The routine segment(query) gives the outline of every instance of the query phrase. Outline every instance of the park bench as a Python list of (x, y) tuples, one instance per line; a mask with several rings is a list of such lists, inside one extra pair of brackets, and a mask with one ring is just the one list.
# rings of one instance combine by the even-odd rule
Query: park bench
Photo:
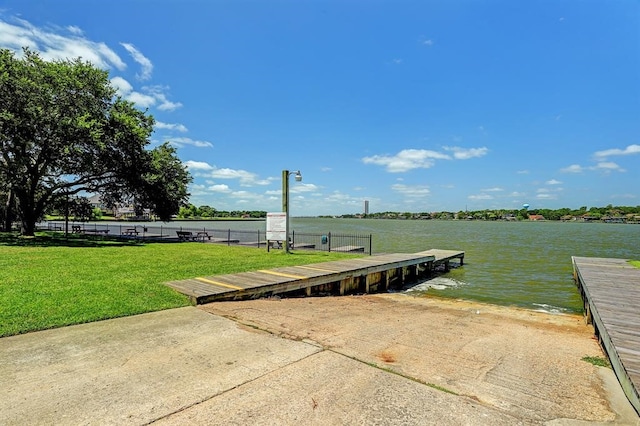
[(72, 233), (81, 233), (82, 231), (82, 227), (79, 225), (72, 225)]
[(139, 232), (138, 232), (136, 228), (128, 228), (123, 231), (122, 235), (131, 236), (137, 236)]

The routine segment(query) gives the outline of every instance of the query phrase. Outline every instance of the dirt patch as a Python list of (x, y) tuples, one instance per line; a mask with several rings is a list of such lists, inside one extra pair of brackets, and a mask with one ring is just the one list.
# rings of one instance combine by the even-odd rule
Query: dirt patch
[(396, 359), (395, 355), (390, 351), (386, 350), (381, 352), (378, 356), (378, 358), (382, 361), (386, 363), (393, 363), (397, 360)]

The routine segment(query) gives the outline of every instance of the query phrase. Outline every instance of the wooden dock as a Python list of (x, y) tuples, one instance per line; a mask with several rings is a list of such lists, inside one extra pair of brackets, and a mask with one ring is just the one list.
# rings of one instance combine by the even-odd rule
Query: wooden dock
[(216, 301), (251, 299), (289, 293), (311, 296), (326, 294), (373, 293), (401, 286), (408, 282), (430, 274), (437, 267), (443, 265), (447, 270), (452, 259), (463, 265), (464, 251), (436, 250), (429, 250), (413, 254), (389, 254), (363, 257), (306, 265), (285, 267), (232, 274), (198, 277), (186, 280), (168, 282), (167, 285), (190, 297), (194, 303), (201, 304)]
[(640, 383), (640, 269), (633, 266), (623, 259), (572, 257), (575, 280), (583, 299), (586, 320), (594, 326), (595, 333), (608, 356), (624, 392), (636, 411), (640, 414), (640, 399), (639, 395)]

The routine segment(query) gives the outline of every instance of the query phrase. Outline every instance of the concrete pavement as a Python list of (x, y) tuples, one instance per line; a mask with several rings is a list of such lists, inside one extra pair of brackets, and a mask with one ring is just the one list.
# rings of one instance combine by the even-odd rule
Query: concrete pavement
[(297, 424), (370, 424), (507, 425), (536, 423), (529, 418), (518, 417), (500, 407), (483, 404), (472, 398), (448, 393), (366, 361), (355, 353), (348, 355), (324, 348), (313, 341), (280, 337), (193, 307), (188, 307), (32, 333), (0, 339), (0, 425), (153, 424)]

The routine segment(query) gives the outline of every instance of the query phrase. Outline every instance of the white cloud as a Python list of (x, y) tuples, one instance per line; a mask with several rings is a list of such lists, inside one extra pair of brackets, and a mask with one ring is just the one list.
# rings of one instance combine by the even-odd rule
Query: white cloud
[(135, 103), (138, 107), (147, 108), (157, 105), (159, 110), (173, 110), (182, 106), (182, 103), (175, 103), (168, 101), (166, 94), (162, 92), (168, 88), (160, 86), (146, 86), (142, 87), (141, 91), (134, 91), (132, 85), (125, 79), (119, 76), (111, 78), (111, 84), (125, 100)]
[(134, 91), (122, 97), (126, 100), (134, 103), (139, 107), (144, 108), (148, 108), (156, 104), (156, 98), (150, 95)]
[(173, 102), (169, 101), (164, 98), (158, 107), (159, 110), (166, 111), (172, 111), (179, 108), (183, 106), (182, 103), (178, 102)]
[(206, 187), (203, 185), (197, 184), (193, 184), (193, 183), (189, 185), (189, 191), (192, 196), (196, 196), (205, 195), (207, 194)]
[(519, 174), (527, 174), (531, 173), (527, 170), (520, 170), (515, 173)]
[(189, 169), (194, 170), (210, 170), (214, 169), (214, 167), (205, 162), (199, 162), (190, 160), (185, 162), (185, 164)]
[(166, 123), (158, 121), (155, 124), (155, 129), (173, 130), (180, 132), (187, 132), (188, 130), (185, 125), (180, 124)]
[(372, 164), (384, 166), (388, 172), (395, 173), (404, 172), (419, 168), (430, 168), (435, 164), (435, 160), (449, 160), (453, 159), (464, 160), (476, 157), (484, 156), (488, 152), (488, 148), (471, 148), (469, 149), (457, 147), (444, 147), (445, 150), (453, 152), (453, 157), (445, 153), (430, 150), (416, 149), (406, 149), (401, 151), (394, 155), (376, 155), (362, 158), (364, 164)]
[(594, 157), (599, 158), (604, 158), (612, 156), (620, 156), (629, 155), (640, 154), (640, 145), (633, 144), (628, 146), (624, 149), (617, 149), (617, 148), (594, 152)]
[(543, 192), (536, 194), (536, 199), (546, 200), (553, 199), (557, 199), (557, 195), (555, 194)]
[(329, 194), (323, 198), (323, 203), (333, 205), (339, 206), (344, 209), (346, 205), (353, 209), (353, 211), (361, 211), (363, 207), (363, 198), (353, 197), (339, 191), (334, 191), (333, 193)]
[(133, 44), (127, 43), (120, 43), (129, 53), (135, 61), (142, 67), (141, 74), (136, 74), (139, 79), (143, 80), (147, 80), (151, 78), (152, 73), (153, 69), (153, 65), (151, 61), (142, 54)]
[(22, 19), (14, 18), (11, 23), (4, 21), (0, 21), (0, 46), (14, 50), (20, 55), (24, 46), (40, 53), (41, 57), (46, 60), (56, 60), (73, 59), (79, 57), (102, 69), (114, 69), (122, 70), (126, 69), (126, 63), (110, 48), (104, 43), (94, 42), (83, 37), (80, 27), (71, 26), (64, 28), (57, 27), (39, 28)]
[[(116, 52), (103, 42), (96, 42), (86, 38), (81, 28), (76, 26), (58, 27), (53, 26), (45, 27), (37, 27), (25, 20), (13, 17), (10, 21), (0, 19), (0, 47), (7, 48), (15, 51), (18, 56), (22, 56), (22, 48), (26, 47), (39, 54), (43, 60), (63, 60), (80, 58), (102, 69), (124, 71), (128, 66)], [(155, 107), (163, 111), (172, 111), (182, 106), (181, 102), (176, 102), (169, 100), (166, 93), (168, 88), (161, 86), (147, 86), (136, 92), (130, 83), (122, 77), (114, 77), (110, 81), (124, 99), (134, 103), (141, 108)], [(141, 67), (141, 71), (137, 76), (144, 81), (150, 79), (153, 69), (153, 63), (146, 57), (133, 45), (129, 43), (120, 43)]]
[(289, 185), (289, 189), (290, 193), (302, 193), (318, 191), (319, 187), (317, 185), (306, 183), (297, 183)]
[(482, 192), (500, 192), (504, 190), (503, 188), (498, 187), (495, 187), (491, 188), (483, 189)]
[(434, 44), (433, 40), (429, 39), (422, 41), (422, 44), (428, 46), (432, 46)]
[(479, 194), (477, 195), (472, 195), (468, 196), (469, 199), (474, 200), (491, 200), (495, 198), (492, 195), (488, 194)]
[(186, 137), (177, 137), (175, 138), (171, 138), (169, 141), (173, 144), (179, 147), (183, 147), (183, 146), (187, 145), (204, 148), (209, 147), (213, 147), (213, 143), (206, 141), (199, 141)]
[(428, 186), (424, 185), (419, 185), (413, 186), (401, 184), (395, 184), (391, 186), (391, 189), (402, 194), (407, 197), (414, 198), (424, 197), (430, 195), (430, 190)]
[(83, 30), (80, 28), (76, 26), (71, 25), (66, 27), (69, 32), (78, 36), (83, 35)]
[(591, 169), (599, 171), (611, 172), (612, 171), (625, 172), (626, 170), (621, 167), (617, 164), (613, 162), (600, 162), (595, 166), (591, 168)]
[(110, 80), (111, 85), (115, 88), (120, 96), (125, 97), (133, 91), (133, 86), (125, 79), (121, 77), (117, 76)]
[(480, 157), (485, 156), (488, 152), (488, 148), (484, 147), (480, 148), (472, 148), (450, 147), (444, 147), (444, 149), (448, 151), (453, 151), (455, 159), (463, 160)]
[(253, 180), (256, 175), (247, 171), (243, 170), (236, 170), (228, 168), (223, 168), (221, 169), (217, 169), (210, 175), (217, 178), (228, 179)]
[(403, 172), (418, 168), (431, 168), (435, 163), (434, 159), (451, 159), (450, 156), (435, 151), (427, 150), (407, 149), (401, 151), (395, 155), (391, 156), (387, 155), (376, 155), (369, 157), (362, 158), (363, 163), (368, 164), (374, 164), (384, 166), (388, 172), (394, 173)]
[(181, 102), (172, 102), (168, 100), (165, 92), (170, 88), (163, 86), (156, 85), (154, 86), (147, 86), (143, 87), (143, 90), (151, 95), (159, 102), (158, 109), (165, 111), (172, 111), (182, 106)]
[(271, 183), (272, 179), (259, 179), (255, 173), (249, 172), (245, 170), (238, 170), (227, 168), (216, 168), (206, 175), (218, 179), (237, 179), (241, 186), (246, 186), (267, 185)]
[(561, 172), (566, 173), (580, 173), (584, 171), (584, 169), (582, 166), (575, 164), (574, 164), (560, 170)]
[(548, 180), (550, 181), (544, 182), (548, 185), (558, 185), (562, 184), (562, 182), (555, 179)]
[[(110, 80), (112, 86), (117, 90), (119, 95), (126, 100), (134, 103), (139, 107), (144, 108), (148, 108), (158, 104), (158, 109), (163, 110), (173, 110), (182, 106), (182, 103), (175, 103), (168, 101), (166, 95), (161, 91), (166, 89), (160, 86), (148, 86), (142, 87), (142, 91), (134, 91), (132, 86), (127, 80), (117, 75)], [(176, 125), (177, 127), (171, 130), (185, 131), (187, 130), (177, 130), (180, 125)]]
[(228, 193), (232, 192), (228, 185), (222, 184), (215, 184), (217, 185), (212, 185), (208, 187), (208, 190), (213, 192), (222, 193)]

